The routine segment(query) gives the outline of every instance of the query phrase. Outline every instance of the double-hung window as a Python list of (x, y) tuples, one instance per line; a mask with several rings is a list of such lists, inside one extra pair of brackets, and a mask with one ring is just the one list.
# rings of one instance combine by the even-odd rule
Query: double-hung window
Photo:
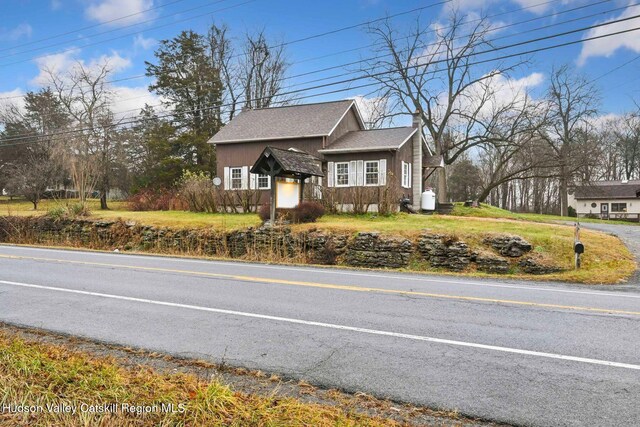
[(270, 189), (270, 179), (269, 175), (267, 175), (259, 174), (257, 178), (257, 183), (258, 189)]
[(379, 185), (379, 161), (364, 161), (365, 177), (365, 186), (375, 186)]
[(242, 189), (242, 170), (241, 166), (236, 168), (230, 168), (230, 179), (231, 183), (230, 188), (233, 189)]
[(410, 163), (406, 162), (402, 162), (402, 179), (401, 183), (402, 187), (406, 188), (410, 188)]
[(349, 162), (335, 163), (335, 167), (336, 187), (347, 187), (349, 184)]

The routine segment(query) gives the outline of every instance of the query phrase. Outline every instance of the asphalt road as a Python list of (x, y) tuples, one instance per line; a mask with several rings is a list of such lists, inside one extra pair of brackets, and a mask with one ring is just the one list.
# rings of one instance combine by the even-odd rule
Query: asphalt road
[(116, 343), (271, 372), (319, 384), (437, 408), (455, 409), (467, 415), (522, 425), (631, 426), (640, 424), (640, 291), (636, 288), (577, 287), (572, 285), (469, 280), (451, 277), (280, 266), (0, 246), (0, 321), (42, 328)]

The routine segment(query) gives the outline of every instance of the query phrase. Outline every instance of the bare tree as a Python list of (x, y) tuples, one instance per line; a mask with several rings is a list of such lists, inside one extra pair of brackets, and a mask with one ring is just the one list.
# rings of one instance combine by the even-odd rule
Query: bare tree
[[(408, 36), (403, 37), (393, 28), (389, 20), (369, 29), (376, 40), (377, 58), (367, 62), (361, 71), (366, 75), (379, 82), (382, 87), (378, 95), (391, 101), (394, 116), (420, 111), (423, 119), (425, 132), (434, 154), (443, 156), (445, 165), (449, 165), (470, 149), (494, 140), (496, 127), (503, 121), (503, 116), (510, 115), (517, 106), (517, 99), (497, 103), (496, 79), (506, 75), (523, 62), (519, 60), (510, 65), (498, 64), (492, 69), (483, 71), (473, 65), (474, 55), (492, 47), (488, 37), (491, 28), (487, 19), (480, 19), (470, 28), (461, 15), (453, 13), (445, 27), (435, 23), (431, 26), (422, 26), (419, 20)], [(448, 202), (445, 168), (438, 169), (438, 201)]]
[(228, 27), (225, 25), (218, 26), (214, 24), (210, 28), (207, 35), (208, 51), (212, 67), (218, 69), (222, 85), (221, 102), (223, 106), (219, 111), (220, 115), (219, 122), (223, 123), (227, 120), (232, 120), (238, 111), (243, 94), (241, 78), (241, 72), (239, 64), (233, 60), (235, 56), (235, 50), (232, 41), (228, 35)]
[(568, 187), (577, 171), (588, 161), (593, 159), (591, 154), (581, 142), (585, 141), (588, 134), (593, 125), (592, 121), (596, 114), (600, 99), (598, 90), (587, 78), (578, 74), (570, 66), (564, 65), (552, 71), (546, 99), (548, 105), (547, 126), (540, 133), (541, 138), (547, 142), (554, 152), (559, 170), (558, 174), (560, 205), (560, 212), (562, 216), (568, 216)]
[(284, 102), (288, 100), (280, 95), (284, 90), (283, 80), (289, 65), (286, 58), (283, 44), (270, 45), (263, 30), (254, 35), (246, 35), (243, 58), (241, 65), (241, 75), (240, 79), (244, 94), (244, 108), (265, 108), (271, 106), (276, 102)]
[(623, 170), (625, 179), (631, 179), (638, 174), (640, 166), (640, 111), (626, 114), (616, 119), (612, 125), (613, 132), (616, 138), (617, 149)]
[(66, 74), (59, 74), (52, 70), (46, 70), (51, 84), (58, 98), (72, 119), (75, 130), (73, 137), (69, 138), (70, 145), (66, 155), (68, 166), (71, 172), (72, 179), (82, 204), (86, 206), (86, 200), (96, 188), (99, 189), (101, 209), (108, 209), (107, 196), (110, 189), (110, 179), (112, 167), (113, 143), (113, 134), (115, 130), (115, 122), (109, 106), (113, 95), (106, 82), (110, 72), (109, 62), (90, 68), (78, 61)]

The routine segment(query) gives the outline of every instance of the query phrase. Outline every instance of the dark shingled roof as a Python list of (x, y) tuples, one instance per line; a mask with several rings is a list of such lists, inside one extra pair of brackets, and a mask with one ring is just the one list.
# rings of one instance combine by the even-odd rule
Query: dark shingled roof
[(585, 185), (573, 187), (575, 199), (631, 199), (638, 198), (640, 194), (640, 180), (632, 180), (627, 182), (617, 181), (607, 181), (595, 182)]
[(262, 169), (265, 165), (266, 159), (272, 156), (283, 170), (279, 174), (288, 175), (293, 175), (324, 176), (320, 159), (317, 158), (303, 151), (291, 149), (287, 150), (273, 147), (266, 147), (256, 162), (251, 169), (251, 173), (263, 173)]
[(343, 116), (353, 104), (354, 100), (343, 100), (339, 101), (311, 104), (296, 105), (243, 111), (227, 124), (207, 142), (216, 144), (247, 141), (252, 140), (269, 140), (324, 136), (328, 136)]
[(322, 154), (329, 154), (347, 152), (367, 151), (396, 150), (416, 132), (416, 128), (408, 127), (355, 131), (348, 132), (326, 148), (318, 151)]

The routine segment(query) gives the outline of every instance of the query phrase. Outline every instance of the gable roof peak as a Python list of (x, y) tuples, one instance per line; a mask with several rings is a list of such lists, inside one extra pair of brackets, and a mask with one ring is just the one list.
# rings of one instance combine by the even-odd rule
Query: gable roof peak
[[(240, 113), (207, 142), (217, 144), (240, 142), (306, 138), (329, 136), (355, 103), (354, 99), (343, 100), (306, 104), (289, 105), (257, 109), (251, 109)], [(356, 115), (360, 114), (356, 110)]]

